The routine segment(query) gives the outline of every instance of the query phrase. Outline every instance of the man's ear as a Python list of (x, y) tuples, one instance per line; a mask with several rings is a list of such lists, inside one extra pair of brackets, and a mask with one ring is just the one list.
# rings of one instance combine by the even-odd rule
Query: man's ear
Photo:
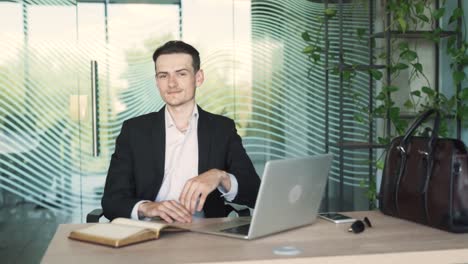
[(196, 87), (198, 87), (202, 85), (204, 81), (204, 73), (202, 69), (198, 70), (198, 71), (195, 76)]

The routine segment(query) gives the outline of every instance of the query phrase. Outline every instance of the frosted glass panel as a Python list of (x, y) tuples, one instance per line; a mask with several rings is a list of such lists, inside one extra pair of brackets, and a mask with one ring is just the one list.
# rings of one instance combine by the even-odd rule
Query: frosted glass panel
[(16, 194), (43, 207), (62, 210), (66, 213), (72, 213), (80, 202), (78, 195), (79, 191), (79, 160), (72, 155), (77, 152), (75, 138), (79, 137), (78, 128), (71, 123), (69, 105), (70, 94), (78, 85), (75, 67), (77, 63), (76, 56), (76, 24), (75, 7), (71, 2), (53, 3), (40, 1), (33, 4), (9, 4), (1, 3), (0, 25), (8, 25), (2, 33), (7, 35), (5, 44), (3, 35), (1, 43), (10, 46), (6, 49), (0, 46), (2, 52), (8, 49), (8, 56), (0, 56), (0, 75), (8, 78), (0, 78), (1, 88), (0, 104), (2, 121), (0, 127), (1, 143), (3, 150), (0, 157), (2, 180), (0, 184), (3, 189)]

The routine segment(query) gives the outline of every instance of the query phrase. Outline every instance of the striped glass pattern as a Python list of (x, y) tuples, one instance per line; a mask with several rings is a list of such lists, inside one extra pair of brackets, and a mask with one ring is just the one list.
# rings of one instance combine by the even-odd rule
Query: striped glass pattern
[[(252, 44), (257, 53), (253, 56), (253, 90), (251, 124), (247, 129), (248, 133), (245, 139), (250, 139), (253, 144), (247, 144), (248, 148), (257, 159), (264, 159), (300, 156), (329, 152), (334, 154), (335, 158), (330, 176), (327, 210), (344, 210), (367, 209), (368, 203), (365, 194), (366, 188), (361, 187), (362, 182), (368, 179), (369, 171), (369, 149), (343, 149), (342, 154), (337, 146), (339, 142), (367, 142), (369, 135), (369, 122), (366, 114), (361, 110), (369, 105), (369, 76), (367, 72), (357, 72), (351, 82), (344, 82), (340, 88), (339, 75), (330, 73), (328, 92), (328, 115), (326, 109), (326, 95), (324, 55), (316, 66), (306, 59), (301, 52), (305, 45), (300, 36), (305, 29), (310, 32), (313, 39), (318, 38), (324, 50), (324, 29), (320, 30), (321, 25), (318, 18), (324, 16), (325, 4), (320, 1), (252, 1)], [(351, 65), (369, 63), (368, 34), (368, 10), (367, 1), (343, 1), (343, 28), (342, 26), (344, 59), (345, 63)], [(340, 26), (338, 18), (339, 12), (336, 17), (329, 20), (329, 68), (338, 63)], [(337, 1), (329, 1), (328, 8), (338, 10)], [(357, 37), (356, 32), (359, 27), (366, 30), (361, 38)], [(356, 121), (355, 116), (362, 117), (364, 121)], [(340, 188), (344, 195), (339, 199)], [(343, 159), (340, 165), (340, 154)], [(341, 174), (339, 166), (343, 166)], [(320, 36), (315, 35), (319, 31)]]
[[(339, 149), (333, 146), (340, 140), (339, 112), (343, 110), (344, 140), (355, 141), (367, 141), (368, 124), (355, 121), (353, 117), (368, 101), (368, 74), (358, 73), (352, 84), (340, 93), (337, 75), (329, 75), (329, 114), (326, 113), (325, 68), (322, 62), (313, 66), (302, 52), (305, 44), (300, 35), (305, 30), (312, 32), (320, 26), (316, 18), (323, 15), (324, 4), (305, 0), (278, 1), (268, 0), (231, 0), (217, 1), (211, 0), (171, 1), (131, 4), (123, 1), (105, 6), (103, 2), (85, 2), (36, 0), (27, 2), (0, 2), (0, 185), (3, 203), (8, 203), (7, 194), (12, 193), (40, 206), (80, 217), (99, 205), (108, 165), (122, 122), (129, 118), (157, 110), (164, 105), (155, 87), (154, 70), (151, 54), (157, 46), (170, 39), (183, 39), (200, 49), (206, 81), (197, 93), (197, 102), (206, 110), (234, 118), (247, 150), (260, 175), (266, 160), (311, 155), (329, 151), (335, 155), (328, 195), (331, 209), (338, 208), (337, 194), (339, 190)], [(345, 150), (344, 155), (344, 193), (350, 209), (366, 208), (367, 204), (359, 181), (368, 177), (367, 150)], [(356, 2), (344, 5), (345, 31), (350, 32), (367, 25), (367, 9)], [(368, 63), (367, 44), (349, 33), (344, 36), (347, 62), (363, 64)], [(338, 50), (338, 20), (333, 18), (330, 22), (330, 44), (332, 53)], [(91, 61), (96, 61), (96, 127), (93, 126), (93, 106)], [(99, 156), (93, 156), (93, 132), (97, 128)], [(330, 64), (337, 63), (336, 56), (330, 60)], [(343, 109), (339, 108), (339, 101), (343, 99)]]

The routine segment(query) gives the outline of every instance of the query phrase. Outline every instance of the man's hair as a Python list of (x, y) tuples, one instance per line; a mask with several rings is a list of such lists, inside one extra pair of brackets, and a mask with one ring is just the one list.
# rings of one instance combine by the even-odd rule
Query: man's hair
[(199, 52), (192, 46), (182, 41), (174, 40), (167, 42), (163, 45), (157, 48), (153, 54), (153, 60), (155, 64), (157, 59), (160, 55), (171, 54), (182, 53), (186, 54), (191, 55), (192, 59), (192, 65), (194, 69), (194, 72), (197, 72), (200, 68), (200, 61)]

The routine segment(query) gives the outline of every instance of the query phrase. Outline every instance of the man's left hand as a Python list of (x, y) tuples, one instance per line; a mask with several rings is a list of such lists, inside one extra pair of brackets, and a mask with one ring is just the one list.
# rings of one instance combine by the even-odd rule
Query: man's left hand
[[(185, 206), (193, 214), (195, 210), (200, 211), (202, 210), (205, 202), (208, 195), (221, 184), (225, 190), (229, 191), (231, 187), (230, 179), (229, 175), (225, 172), (217, 169), (211, 169), (187, 181), (180, 195), (179, 202)], [(198, 206), (196, 205), (198, 200)]]

